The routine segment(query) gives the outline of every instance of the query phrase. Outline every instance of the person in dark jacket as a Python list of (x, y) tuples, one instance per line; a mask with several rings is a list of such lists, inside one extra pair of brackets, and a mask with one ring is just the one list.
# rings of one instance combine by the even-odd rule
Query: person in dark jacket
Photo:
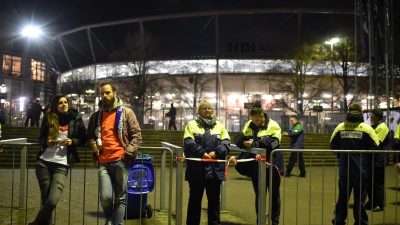
[[(366, 204), (366, 209), (371, 209), (376, 212), (383, 211), (385, 203), (384, 200), (384, 181), (385, 175), (386, 153), (380, 154), (374, 154), (372, 163), (373, 163), (369, 182), (367, 189), (367, 195), (369, 200)], [(371, 115), (371, 121), (372, 127), (375, 131), (379, 139), (379, 149), (384, 150), (388, 150), (390, 146), (389, 138), (389, 129), (383, 120), (383, 114), (382, 110), (377, 108), (372, 110)]]
[[(225, 162), (203, 162), (186, 160), (186, 167), (185, 178), (188, 182), (190, 191), (188, 204), (186, 225), (199, 225), (201, 216), (201, 205), (204, 189), (206, 190), (208, 202), (208, 225), (220, 225), (220, 188), (222, 181), (226, 179), (224, 175), (225, 169)], [(211, 159), (216, 159), (225, 160), (229, 152), (230, 138), (228, 133), (223, 124), (215, 119), (213, 107), (209, 101), (205, 100), (199, 104), (198, 111), (198, 119), (189, 121), (185, 128), (184, 137), (184, 152), (186, 158)]]
[(31, 112), (31, 127), (39, 127), (40, 115), (41, 117), (42, 110), (43, 110), (39, 100), (38, 98), (32, 105)]
[(51, 110), (45, 116), (42, 122), (40, 132), (39, 141), (42, 147), (38, 155), (35, 168), (35, 172), (39, 183), (41, 194), (41, 207), (34, 221), (28, 225), (48, 225), (52, 224), (52, 214), (58, 202), (65, 187), (67, 177), (69, 170), (73, 163), (79, 162), (79, 158), (76, 147), (85, 144), (86, 137), (86, 133), (83, 121), (77, 110), (70, 109), (68, 100), (66, 96), (58, 94), (54, 96), (51, 102)]
[[(269, 118), (267, 114), (262, 109), (260, 104), (256, 103), (254, 107), (250, 111), (250, 119), (245, 125), (240, 135), (235, 137), (235, 144), (241, 148), (265, 148), (267, 151), (267, 158), (269, 162), (271, 152), (279, 147), (281, 139), (281, 129), (277, 122)], [(278, 152), (273, 154), (273, 164), (274, 166), (267, 168), (266, 188), (269, 189), (269, 169), (273, 167), (272, 188), (272, 208), (271, 213), (272, 221), (272, 225), (276, 225), (279, 224), (280, 210), (280, 193), (279, 189), (280, 185), (280, 176), (283, 175), (284, 168), (283, 159), (281, 152)], [(251, 178), (254, 191), (256, 195), (255, 201), (256, 213), (258, 212), (258, 207), (257, 203), (258, 195), (258, 163), (254, 163), (252, 167), (245, 170), (249, 170), (240, 172), (239, 167), (242, 163), (238, 163), (237, 168), (238, 172)], [(245, 152), (244, 154), (253, 155), (252, 158), (256, 157), (254, 154)]]
[[(368, 217), (365, 210), (366, 188), (367, 188), (369, 172), (371, 168), (371, 159), (370, 154), (354, 153), (338, 153), (337, 156), (339, 160), (339, 194), (335, 209), (335, 215), (332, 221), (333, 225), (345, 225), (348, 211), (348, 202), (351, 192), (354, 191), (354, 203), (353, 212), (355, 223), (355, 225), (368, 225)], [(360, 104), (351, 104), (345, 122), (341, 123), (337, 126), (332, 134), (330, 144), (332, 150), (377, 150), (379, 143), (379, 139), (372, 127), (363, 122), (363, 118), (361, 106)]]
[(173, 127), (175, 131), (176, 129), (177, 131), (176, 122), (176, 109), (173, 104), (172, 102), (171, 105), (170, 109), (166, 114), (166, 116), (170, 118), (168, 128), (170, 131)]
[[(298, 121), (298, 119), (296, 115), (292, 115), (291, 117), (290, 115), (290, 122), (292, 126), (292, 129), (288, 132), (283, 132), (283, 135), (286, 135), (290, 137), (290, 148), (293, 149), (303, 149), (304, 147), (304, 132), (302, 124)], [(297, 162), (300, 170), (300, 174), (299, 177), (305, 177), (306, 175), (305, 166), (303, 156), (303, 152), (291, 152), (285, 175), (287, 177), (291, 176), (291, 172), (296, 162)]]

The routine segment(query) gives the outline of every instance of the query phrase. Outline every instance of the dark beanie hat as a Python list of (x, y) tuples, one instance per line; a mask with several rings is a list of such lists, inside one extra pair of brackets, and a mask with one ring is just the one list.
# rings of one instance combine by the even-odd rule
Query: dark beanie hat
[(381, 109), (377, 108), (376, 108), (372, 110), (371, 113), (380, 119), (384, 118), (383, 117), (383, 111)]

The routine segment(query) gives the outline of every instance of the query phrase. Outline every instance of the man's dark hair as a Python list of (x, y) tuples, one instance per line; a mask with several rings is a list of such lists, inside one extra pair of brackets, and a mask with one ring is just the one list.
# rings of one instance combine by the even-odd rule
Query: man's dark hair
[(297, 115), (291, 115), (290, 118), (294, 118), (294, 119), (298, 120), (298, 119)]
[(100, 84), (100, 87), (102, 87), (106, 85), (110, 85), (110, 87), (111, 87), (113, 92), (117, 91), (116, 90), (115, 86), (110, 82), (104, 82)]
[(261, 103), (260, 101), (256, 101), (253, 106), (253, 107), (250, 111), (250, 116), (259, 116), (264, 115), (264, 112), (262, 108)]
[(381, 109), (377, 108), (374, 109), (370, 112), (374, 115), (380, 120), (383, 118), (383, 111)]
[(349, 111), (355, 111), (362, 112), (362, 108), (360, 104), (356, 103), (354, 103), (349, 106)]

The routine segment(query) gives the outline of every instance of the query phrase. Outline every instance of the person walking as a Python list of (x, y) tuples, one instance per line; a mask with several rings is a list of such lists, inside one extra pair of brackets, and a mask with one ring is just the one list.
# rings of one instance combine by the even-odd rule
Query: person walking
[[(250, 120), (245, 125), (240, 135), (235, 137), (235, 144), (241, 148), (265, 148), (267, 151), (267, 158), (270, 159), (270, 155), (273, 150), (279, 148), (281, 140), (281, 129), (277, 122), (269, 118), (269, 116), (264, 112), (259, 103), (256, 103), (254, 107), (250, 111)], [(283, 173), (284, 169), (283, 158), (282, 153), (278, 152), (273, 155), (273, 166), (267, 168), (266, 188), (270, 190), (269, 183), (269, 169), (272, 168), (274, 169), (272, 177), (272, 193), (270, 192), (272, 195), (272, 209), (271, 211), (272, 225), (279, 225), (280, 209), (280, 203), (281, 205), (279, 188), (281, 182), (280, 177)], [(255, 194), (255, 198), (256, 214), (258, 211), (258, 206), (257, 202), (258, 198), (258, 163), (252, 163), (251, 166), (244, 166), (244, 163), (239, 163), (236, 167), (238, 172), (251, 178), (252, 183)], [(248, 154), (243, 158), (254, 158), (257, 156), (247, 152), (241, 154)]]
[[(292, 129), (287, 132), (283, 132), (283, 135), (289, 136), (290, 138), (290, 148), (293, 149), (304, 149), (304, 132), (302, 124), (298, 121), (298, 117), (296, 115), (292, 115), (291, 117), (290, 115), (290, 124), (292, 125)], [(296, 162), (297, 162), (300, 170), (300, 174), (299, 177), (304, 177), (306, 176), (306, 172), (305, 167), (303, 156), (303, 152), (291, 152), (288, 164), (286, 168), (285, 176), (287, 177), (291, 177), (291, 172)]]
[(170, 118), (168, 128), (170, 131), (173, 127), (175, 131), (176, 129), (177, 131), (176, 122), (176, 109), (173, 104), (172, 102), (171, 105), (170, 109), (166, 114), (166, 116)]
[[(371, 173), (368, 186), (367, 187), (367, 196), (369, 200), (366, 204), (366, 209), (371, 209), (376, 212), (383, 211), (385, 204), (385, 198), (384, 194), (385, 190), (384, 185), (385, 172), (386, 160), (386, 153), (379, 154), (373, 154)], [(383, 110), (376, 108), (371, 111), (371, 121), (372, 127), (375, 131), (379, 139), (379, 149), (384, 150), (388, 150), (390, 146), (390, 140), (389, 129), (383, 120)]]
[(100, 89), (101, 99), (99, 103), (99, 110), (90, 116), (88, 127), (88, 135), (90, 148), (95, 159), (98, 163), (99, 189), (100, 201), (106, 218), (105, 225), (118, 225), (122, 224), (125, 213), (128, 176), (128, 164), (136, 160), (138, 148), (142, 141), (141, 130), (139, 124), (133, 111), (123, 105), (122, 101), (117, 95), (116, 89), (111, 83), (105, 82), (100, 85)]
[(45, 114), (40, 130), (40, 134), (39, 141), (42, 147), (38, 155), (35, 165), (35, 172), (38, 180), (41, 193), (41, 207), (34, 221), (28, 225), (48, 225), (53, 224), (52, 219), (52, 214), (64, 190), (68, 173), (73, 163), (79, 162), (79, 157), (77, 151), (77, 147), (85, 144), (86, 138), (86, 132), (82, 118), (77, 110), (70, 109), (68, 100), (65, 95), (58, 94), (52, 97), (50, 111)]
[[(339, 194), (335, 209), (335, 214), (332, 223), (335, 225), (345, 225), (348, 211), (348, 202), (352, 191), (354, 191), (354, 199), (353, 214), (355, 222), (354, 225), (368, 225), (368, 216), (365, 209), (366, 189), (367, 188), (369, 172), (371, 168), (371, 154), (353, 153), (338, 153), (337, 156), (339, 160)], [(351, 104), (346, 117), (346, 121), (339, 124), (331, 135), (330, 144), (332, 150), (377, 150), (379, 143), (379, 139), (373, 128), (364, 122), (362, 112), (361, 104)]]
[(43, 110), (39, 99), (35, 99), (37, 100), (32, 104), (31, 113), (31, 127), (39, 127), (40, 115), (41, 117), (42, 110)]
[[(225, 169), (225, 162), (203, 162), (186, 160), (186, 165), (185, 178), (189, 184), (189, 195), (186, 224), (189, 225), (199, 225), (201, 217), (201, 204), (204, 190), (205, 188), (208, 201), (208, 225), (217, 225), (221, 224), (220, 219), (220, 188), (222, 181), (226, 179), (224, 175)], [(229, 152), (230, 138), (227, 131), (221, 122), (217, 121), (214, 115), (214, 109), (209, 101), (204, 100), (200, 102), (198, 109), (198, 118), (187, 123), (184, 134), (184, 149), (185, 157), (189, 158), (210, 159), (216, 159), (225, 160)]]
[(33, 120), (32, 113), (33, 109), (32, 111), (33, 102), (30, 101), (26, 106), (26, 115), (25, 124), (24, 122), (25, 127), (29, 127), (29, 124), (31, 128), (33, 125)]

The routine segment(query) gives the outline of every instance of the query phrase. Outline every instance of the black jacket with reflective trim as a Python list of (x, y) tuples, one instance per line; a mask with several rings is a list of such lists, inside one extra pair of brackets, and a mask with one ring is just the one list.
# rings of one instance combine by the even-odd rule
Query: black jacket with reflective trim
[[(379, 149), (384, 150), (385, 150), (389, 149), (390, 145), (390, 141), (391, 137), (389, 129), (383, 120), (379, 120), (378, 122), (372, 125), (372, 127), (375, 131), (378, 136), (380, 142), (379, 145)], [(386, 164), (386, 156), (385, 152), (380, 154), (375, 154), (373, 155), (374, 161), (374, 167), (384, 167)]]
[[(337, 126), (332, 134), (330, 144), (332, 150), (374, 150), (378, 149), (379, 141), (375, 132), (371, 126), (363, 122), (362, 112), (350, 111), (346, 117), (346, 121)], [(361, 177), (367, 177), (369, 169), (371, 165), (371, 154), (353, 153), (338, 153), (337, 156), (339, 160), (339, 176)]]

